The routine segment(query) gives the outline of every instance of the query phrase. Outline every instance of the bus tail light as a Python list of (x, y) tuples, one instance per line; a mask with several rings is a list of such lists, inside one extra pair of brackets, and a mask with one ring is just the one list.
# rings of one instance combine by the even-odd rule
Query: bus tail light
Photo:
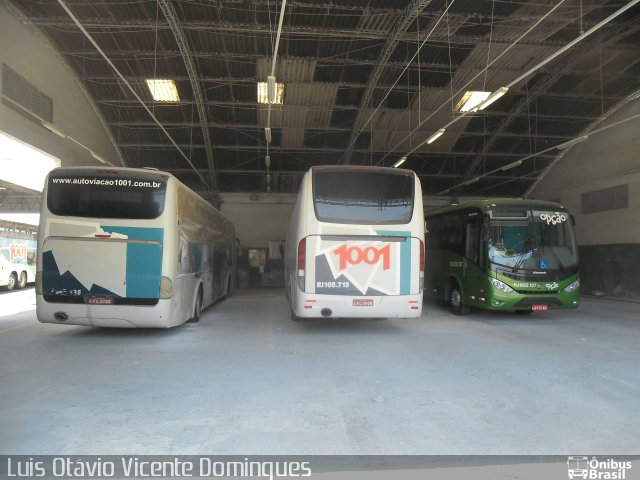
[(173, 294), (172, 281), (169, 277), (162, 276), (160, 280), (160, 299), (168, 299), (172, 298)]
[(304, 291), (305, 263), (306, 265), (306, 239), (304, 238), (298, 243), (297, 256), (297, 279), (299, 288)]
[(35, 293), (38, 295), (42, 295), (43, 291), (42, 276), (42, 271), (37, 271), (35, 277)]

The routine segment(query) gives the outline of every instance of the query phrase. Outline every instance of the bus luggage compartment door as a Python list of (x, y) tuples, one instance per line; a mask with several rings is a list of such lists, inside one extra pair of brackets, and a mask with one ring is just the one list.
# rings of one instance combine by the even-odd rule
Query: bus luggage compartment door
[(310, 276), (307, 282), (307, 293), (358, 296), (407, 295), (420, 293), (419, 261), (421, 244), (419, 239), (410, 236), (409, 232), (382, 232), (376, 235), (314, 235), (307, 237), (307, 272)]
[(63, 237), (52, 237), (45, 239), (43, 247), (43, 293), (45, 300), (53, 302), (78, 303), (119, 304), (126, 298), (128, 303), (156, 303), (159, 297), (160, 281), (162, 265), (162, 243), (157, 240), (143, 240), (127, 238), (103, 238), (99, 239)]

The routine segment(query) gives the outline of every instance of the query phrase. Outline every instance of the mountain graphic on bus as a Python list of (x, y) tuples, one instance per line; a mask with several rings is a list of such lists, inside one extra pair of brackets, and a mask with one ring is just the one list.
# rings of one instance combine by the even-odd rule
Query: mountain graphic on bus
[(125, 299), (159, 299), (163, 230), (157, 228), (94, 226), (92, 230), (80, 237), (62, 239), (55, 237), (51, 237), (44, 241), (42, 284), (44, 297), (73, 297), (80, 298), (93, 294)]
[(82, 283), (68, 270), (61, 274), (52, 251), (43, 252), (43, 291), (44, 295), (78, 296), (91, 295), (106, 295), (114, 297), (120, 297), (115, 293), (99, 285), (93, 284), (88, 288)]

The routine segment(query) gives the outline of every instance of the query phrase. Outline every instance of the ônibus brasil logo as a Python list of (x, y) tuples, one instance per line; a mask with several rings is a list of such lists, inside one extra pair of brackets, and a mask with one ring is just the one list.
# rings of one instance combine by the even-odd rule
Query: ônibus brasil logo
[(388, 244), (379, 249), (372, 246), (362, 249), (356, 246), (349, 247), (345, 244), (332, 251), (339, 256), (339, 269), (344, 271), (347, 267), (347, 264), (357, 265), (363, 262), (369, 265), (375, 265), (382, 257), (383, 265), (383, 270), (388, 270), (390, 267), (390, 245)]
[(567, 460), (568, 476), (569, 479), (579, 478), (587, 480), (626, 480), (626, 472), (632, 468), (631, 462), (627, 461), (620, 461), (612, 459), (608, 459), (603, 461), (599, 460), (594, 456), (590, 459), (586, 456), (569, 456)]

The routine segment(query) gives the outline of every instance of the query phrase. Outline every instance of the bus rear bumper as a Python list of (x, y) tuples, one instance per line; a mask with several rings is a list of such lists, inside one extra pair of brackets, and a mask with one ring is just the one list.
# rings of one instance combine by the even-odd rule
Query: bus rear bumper
[(93, 305), (81, 304), (56, 303), (46, 302), (41, 295), (37, 295), (36, 304), (36, 312), (38, 320), (42, 323), (48, 323), (87, 326), (122, 328), (168, 328), (178, 325), (171, 315), (171, 302), (167, 300), (160, 300), (156, 305), (150, 306)]
[(302, 318), (317, 318), (321, 317), (334, 318), (416, 318), (421, 316), (423, 301), (422, 293), (412, 295), (392, 296), (351, 296), (339, 295), (307, 294), (299, 291), (295, 301), (294, 310), (295, 315)]

